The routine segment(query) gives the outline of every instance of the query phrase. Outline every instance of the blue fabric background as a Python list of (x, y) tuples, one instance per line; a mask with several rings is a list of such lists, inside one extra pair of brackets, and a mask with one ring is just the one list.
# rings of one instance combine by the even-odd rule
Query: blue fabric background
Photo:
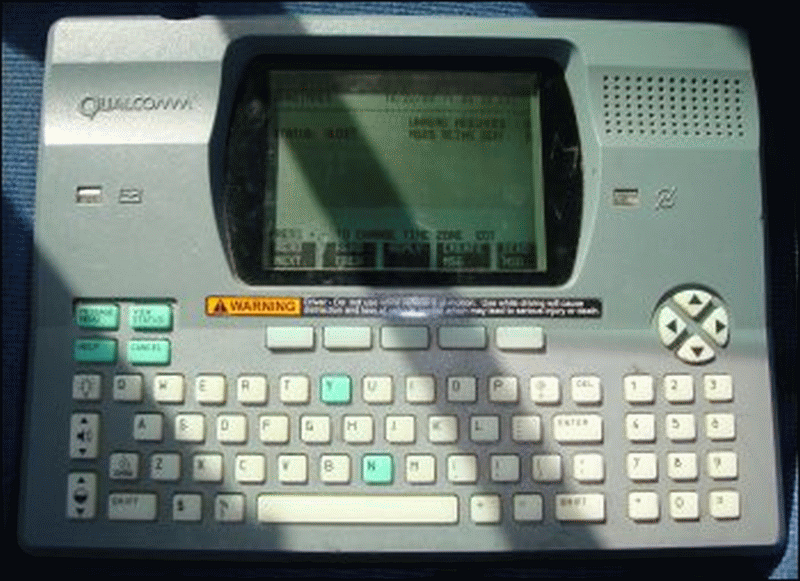
[(788, 184), (789, 142), (796, 154), (796, 136), (784, 134), (784, 126), (791, 125), (782, 81), (773, 63), (796, 55), (796, 48), (789, 50), (789, 28), (772, 14), (762, 15), (748, 13), (757, 7), (751, 3), (733, 11), (728, 5), (553, 3), (492, 2), (480, 3), (433, 2), (405, 3), (400, 2), (252, 3), (120, 3), (92, 4), (54, 2), (49, 4), (3, 3), (2, 76), (2, 231), (3, 296), (2, 308), (3, 394), (3, 483), (4, 555), (13, 557), (30, 571), (57, 566), (78, 573), (93, 574), (275, 576), (366, 578), (425, 577), (464, 573), (481, 576), (524, 577), (650, 575), (674, 570), (683, 574), (719, 574), (725, 571), (750, 571), (776, 578), (797, 578), (798, 502), (796, 435), (797, 416), (795, 384), (797, 260), (796, 184), (786, 196), (768, 195), (773, 280), (772, 287), (778, 378), (782, 386), (782, 415), (789, 537), (784, 555), (756, 560), (718, 559), (651, 559), (643, 560), (491, 562), (467, 565), (352, 563), (344, 565), (239, 566), (227, 563), (197, 565), (176, 563), (34, 559), (18, 551), (15, 538), (16, 508), (29, 320), (29, 297), (37, 147), (44, 51), (49, 24), (61, 16), (100, 14), (160, 14), (176, 18), (202, 14), (244, 14), (283, 13), (465, 15), (519, 17), (548, 16), (703, 21), (731, 23), (749, 28), (761, 94), (762, 130), (767, 133), (765, 159), (768, 193)]

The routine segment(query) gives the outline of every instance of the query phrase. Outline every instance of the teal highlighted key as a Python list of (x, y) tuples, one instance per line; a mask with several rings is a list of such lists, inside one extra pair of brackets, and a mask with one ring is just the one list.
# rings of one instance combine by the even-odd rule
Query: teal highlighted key
[(127, 350), (128, 362), (134, 365), (169, 365), (171, 358), (171, 348), (169, 340), (132, 340), (128, 342)]
[(83, 339), (77, 339), (74, 344), (74, 360), (79, 363), (88, 363), (111, 364), (116, 361), (117, 351), (117, 345), (116, 341), (111, 339), (87, 338)]
[(325, 375), (320, 378), (320, 398), (323, 403), (330, 404), (350, 404), (352, 395), (352, 388), (351, 377), (344, 375)]
[(75, 313), (76, 324), (81, 328), (90, 329), (96, 329), (115, 330), (119, 328), (119, 306), (111, 303), (83, 303), (76, 306)]
[(150, 304), (146, 305), (134, 305), (129, 308), (129, 323), (131, 328), (138, 331), (168, 331), (172, 330), (172, 310), (170, 305), (162, 304)]
[(370, 484), (391, 484), (393, 481), (393, 459), (391, 454), (369, 454), (362, 457), (362, 476), (365, 483)]

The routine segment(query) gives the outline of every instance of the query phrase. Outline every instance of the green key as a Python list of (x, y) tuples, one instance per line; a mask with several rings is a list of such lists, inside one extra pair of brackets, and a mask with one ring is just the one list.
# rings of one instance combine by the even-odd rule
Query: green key
[(172, 328), (172, 310), (170, 305), (160, 304), (150, 304), (146, 305), (135, 305), (130, 307), (129, 312), (129, 323), (131, 328), (138, 331), (170, 331)]
[(351, 377), (344, 375), (329, 375), (320, 377), (320, 397), (321, 401), (327, 404), (347, 404), (351, 402)]
[(391, 454), (369, 454), (363, 456), (362, 463), (362, 474), (364, 482), (368, 484), (391, 484), (393, 481), (393, 459)]
[(111, 339), (77, 339), (74, 344), (74, 360), (79, 363), (105, 363), (110, 364), (116, 362), (117, 348), (116, 341)]
[(135, 365), (169, 365), (171, 358), (171, 348), (169, 340), (132, 340), (128, 342), (127, 354), (129, 363)]
[(115, 304), (105, 303), (86, 303), (77, 305), (75, 312), (75, 317), (76, 323), (79, 327), (89, 329), (103, 329), (116, 330), (119, 326), (119, 306)]

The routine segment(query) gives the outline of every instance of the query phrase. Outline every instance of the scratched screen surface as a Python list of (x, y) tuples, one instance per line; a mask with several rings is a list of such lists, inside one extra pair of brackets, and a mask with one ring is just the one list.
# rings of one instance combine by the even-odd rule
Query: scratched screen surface
[(334, 269), (390, 270), (394, 269), (516, 271), (538, 272), (546, 269), (538, 77), (531, 73), (272, 71), (270, 81), (275, 129), (275, 218), (265, 235), (267, 269)]

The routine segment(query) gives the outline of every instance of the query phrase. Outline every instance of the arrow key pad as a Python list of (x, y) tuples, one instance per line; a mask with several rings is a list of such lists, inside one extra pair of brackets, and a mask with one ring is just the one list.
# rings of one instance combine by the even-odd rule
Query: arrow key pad
[(729, 340), (730, 332), (729, 315), (724, 304), (719, 296), (709, 291), (698, 288), (688, 288), (684, 287), (669, 294), (657, 310), (654, 317), (655, 324), (659, 338), (662, 344), (673, 352), (677, 358), (686, 363), (697, 365), (707, 363), (715, 359), (718, 349), (726, 346)]

